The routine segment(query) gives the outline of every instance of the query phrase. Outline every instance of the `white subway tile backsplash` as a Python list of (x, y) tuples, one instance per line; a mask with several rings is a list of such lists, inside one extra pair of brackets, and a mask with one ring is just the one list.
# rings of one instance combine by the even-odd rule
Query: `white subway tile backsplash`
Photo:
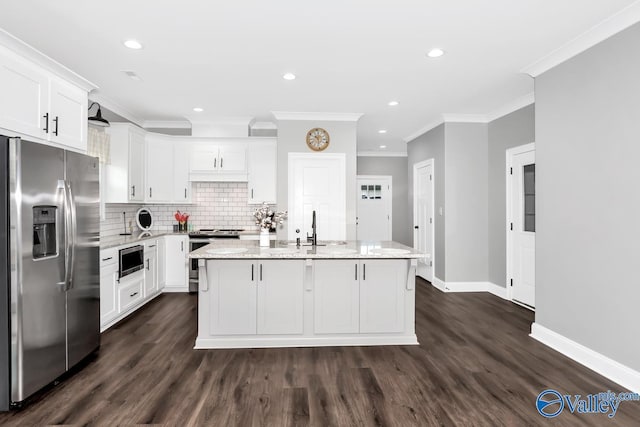
[(177, 222), (174, 218), (174, 213), (178, 210), (190, 214), (189, 222), (194, 229), (205, 228), (241, 228), (249, 230), (258, 230), (258, 226), (254, 223), (253, 214), (257, 206), (247, 204), (248, 198), (247, 183), (229, 183), (199, 182), (194, 185), (192, 197), (194, 203), (190, 205), (142, 205), (120, 204), (107, 204), (105, 220), (101, 222), (101, 236), (105, 237), (118, 234), (123, 232), (123, 212), (126, 212), (127, 231), (129, 227), (129, 222), (132, 221), (134, 232), (137, 228), (135, 221), (135, 214), (140, 207), (145, 206), (152, 212), (154, 219), (153, 230), (158, 231), (171, 231)]

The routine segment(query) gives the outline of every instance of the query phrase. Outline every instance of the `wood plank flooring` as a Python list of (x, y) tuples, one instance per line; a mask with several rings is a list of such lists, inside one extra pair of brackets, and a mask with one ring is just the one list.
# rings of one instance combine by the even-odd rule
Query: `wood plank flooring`
[(40, 395), (24, 409), (0, 415), (0, 425), (64, 425), (275, 426), (526, 426), (542, 425), (629, 426), (640, 425), (640, 402), (623, 402), (613, 420), (601, 415), (574, 415), (566, 411), (553, 420), (545, 420), (535, 409), (536, 395), (546, 388), (582, 395), (610, 390), (618, 393), (620, 387), (528, 337), (533, 313), (488, 294), (443, 294), (419, 278), (416, 297), (416, 327), (420, 346), (344, 347), (238, 350), (192, 350), (196, 334), (197, 297), (186, 294), (165, 294), (103, 334), (100, 352), (83, 369)]

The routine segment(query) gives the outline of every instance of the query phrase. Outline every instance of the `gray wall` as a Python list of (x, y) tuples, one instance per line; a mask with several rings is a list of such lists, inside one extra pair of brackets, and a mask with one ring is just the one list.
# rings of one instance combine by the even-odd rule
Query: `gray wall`
[(411, 225), (413, 218), (408, 209), (408, 190), (407, 157), (371, 157), (359, 156), (357, 159), (357, 175), (388, 175), (392, 176), (392, 239), (403, 244), (410, 246), (412, 245), (413, 235)]
[(475, 282), (488, 280), (488, 220), (487, 216), (488, 194), (487, 190), (488, 180), (488, 143), (487, 124), (471, 123), (445, 123), (445, 144), (446, 162), (445, 181), (446, 185), (445, 202), (447, 220), (445, 230), (446, 279), (450, 282)]
[(435, 256), (434, 276), (441, 280), (446, 280), (445, 244), (445, 216), (438, 215), (441, 208), (444, 215), (445, 199), (445, 125), (442, 124), (407, 144), (408, 162), (408, 209), (409, 219), (407, 223), (412, 243), (413, 239), (413, 165), (419, 162), (434, 158), (434, 179), (435, 193), (434, 197), (435, 203), (434, 209), (435, 213), (434, 224), (435, 234), (434, 238), (435, 242), (434, 258)]
[[(288, 156), (289, 152), (312, 153), (306, 144), (306, 135), (309, 130), (316, 127), (326, 129), (330, 136), (330, 145), (322, 153), (346, 153), (346, 205), (347, 239), (355, 241), (356, 235), (355, 223), (356, 218), (356, 138), (357, 122), (286, 120), (280, 120), (278, 125), (277, 164), (277, 205), (280, 210), (288, 209)], [(278, 239), (289, 239), (286, 224), (278, 229)], [(300, 230), (303, 237), (307, 230)]]
[(506, 288), (506, 182), (505, 178), (506, 158), (506, 149), (534, 142), (535, 138), (534, 105), (530, 105), (490, 122), (488, 128), (488, 245), (489, 257), (488, 276), (490, 282)]
[(536, 322), (545, 327), (636, 370), (640, 370), (640, 342), (637, 331), (640, 294), (638, 267), (640, 256), (640, 119), (640, 51), (637, 44), (640, 39), (640, 24), (637, 24), (543, 74), (536, 79), (536, 159), (537, 163)]

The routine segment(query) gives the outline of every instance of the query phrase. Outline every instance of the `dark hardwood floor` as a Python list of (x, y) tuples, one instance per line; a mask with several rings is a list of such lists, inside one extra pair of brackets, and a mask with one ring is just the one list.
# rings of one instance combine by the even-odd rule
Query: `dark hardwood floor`
[(184, 294), (165, 294), (104, 334), (99, 355), (91, 360), (84, 369), (43, 393), (22, 410), (0, 415), (0, 425), (102, 425), (106, 426), (146, 424), (181, 426), (283, 426), (287, 425), (340, 426), (533, 426), (537, 425), (640, 426), (640, 402), (623, 402), (613, 420), (601, 415), (575, 415), (566, 411), (553, 420), (546, 420), (536, 412), (535, 399), (543, 389), (552, 388), (562, 392), (584, 395), (608, 390), (621, 391), (619, 386), (528, 337), (534, 313), (488, 294), (443, 294), (419, 278), (416, 297), (418, 346), (353, 347), (235, 350), (192, 350), (196, 334), (196, 296)]

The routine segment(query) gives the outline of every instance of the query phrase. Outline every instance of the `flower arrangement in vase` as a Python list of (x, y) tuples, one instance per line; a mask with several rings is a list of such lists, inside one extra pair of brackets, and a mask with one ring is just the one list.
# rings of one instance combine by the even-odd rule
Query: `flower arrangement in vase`
[(278, 224), (282, 224), (287, 217), (288, 211), (274, 212), (265, 201), (260, 208), (256, 209), (253, 215), (255, 219), (255, 223), (260, 226), (261, 231), (260, 238), (260, 246), (269, 246), (269, 233), (270, 229)]
[(174, 215), (174, 217), (178, 222), (178, 231), (187, 231), (187, 223), (189, 218), (189, 214), (185, 213), (181, 213), (178, 209)]

